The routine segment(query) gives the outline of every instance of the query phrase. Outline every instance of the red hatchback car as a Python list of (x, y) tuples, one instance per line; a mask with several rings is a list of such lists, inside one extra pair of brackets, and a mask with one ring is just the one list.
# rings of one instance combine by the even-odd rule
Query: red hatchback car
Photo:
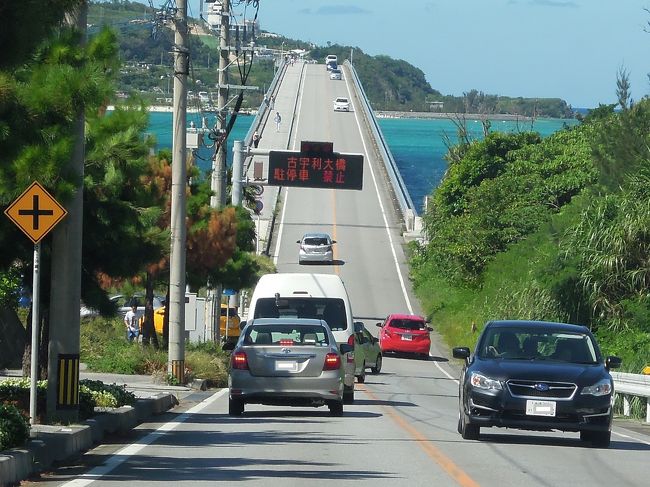
[(431, 344), (429, 333), (433, 329), (428, 326), (428, 322), (422, 317), (417, 315), (397, 314), (391, 314), (383, 322), (376, 325), (381, 328), (379, 335), (379, 344), (383, 353), (390, 352), (397, 352), (417, 354), (428, 358)]

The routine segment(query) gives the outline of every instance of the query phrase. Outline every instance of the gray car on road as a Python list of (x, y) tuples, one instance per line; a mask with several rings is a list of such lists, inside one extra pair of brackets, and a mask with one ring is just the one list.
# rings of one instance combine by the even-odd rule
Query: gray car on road
[(343, 415), (344, 370), (342, 356), (352, 350), (352, 346), (345, 344), (337, 345), (334, 335), (325, 321), (317, 319), (272, 318), (251, 320), (243, 329), (239, 340), (232, 351), (229, 378), (229, 414), (234, 417), (243, 414), (246, 404), (256, 404), (288, 406), (317, 407), (327, 405), (332, 416)]

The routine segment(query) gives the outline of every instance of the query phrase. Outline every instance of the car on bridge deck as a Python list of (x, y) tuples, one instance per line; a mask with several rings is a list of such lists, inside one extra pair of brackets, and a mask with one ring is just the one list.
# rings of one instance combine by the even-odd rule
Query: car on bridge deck
[(296, 242), (299, 244), (299, 253), (298, 260), (299, 264), (310, 262), (333, 263), (333, 245), (337, 242), (325, 233), (305, 233), (301, 239)]
[(399, 353), (414, 354), (428, 359), (431, 345), (430, 334), (432, 330), (427, 321), (424, 317), (418, 315), (402, 314), (391, 314), (382, 322), (375, 325), (381, 328), (379, 335), (379, 343), (381, 350), (384, 354), (389, 353)]
[(479, 439), (481, 427), (502, 427), (538, 431), (558, 430), (579, 432), (581, 440), (598, 447), (608, 447), (610, 443), (614, 386), (609, 370), (620, 366), (621, 360), (615, 356), (603, 357), (594, 337), (587, 327), (571, 324), (535, 321), (514, 320), (488, 322), (480, 335), (473, 356), (467, 347), (453, 348), (453, 358), (465, 359), (465, 365), (460, 376), (458, 431), (464, 439)]
[(333, 105), (334, 111), (350, 111), (351, 109), (350, 103), (348, 99), (349, 98), (341, 97), (337, 97), (334, 101)]
[(341, 80), (342, 78), (342, 74), (340, 69), (332, 69), (329, 76), (331, 80)]

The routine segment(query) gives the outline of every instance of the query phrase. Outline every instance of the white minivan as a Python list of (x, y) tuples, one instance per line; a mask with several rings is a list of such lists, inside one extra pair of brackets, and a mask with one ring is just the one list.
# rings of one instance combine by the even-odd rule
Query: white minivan
[[(264, 274), (258, 282), (251, 297), (247, 317), (248, 321), (259, 318), (313, 318), (326, 320), (338, 344), (345, 343), (354, 346), (354, 322), (349, 298), (343, 280), (335, 274), (288, 273)], [(354, 352), (346, 355), (345, 373), (344, 403), (351, 404), (354, 400), (354, 388), (355, 372)]]

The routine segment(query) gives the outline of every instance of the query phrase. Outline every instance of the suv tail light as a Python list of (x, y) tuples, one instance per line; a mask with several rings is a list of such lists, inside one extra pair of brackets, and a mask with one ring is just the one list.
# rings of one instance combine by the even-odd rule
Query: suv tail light
[(341, 360), (339, 355), (335, 353), (331, 352), (326, 355), (324, 364), (323, 369), (324, 371), (329, 370), (338, 370), (341, 365)]
[(231, 367), (234, 369), (249, 370), (248, 363), (246, 353), (242, 351), (240, 351), (233, 354), (231, 358)]
[(355, 346), (355, 335), (353, 334), (348, 337), (347, 344), (353, 347)]

